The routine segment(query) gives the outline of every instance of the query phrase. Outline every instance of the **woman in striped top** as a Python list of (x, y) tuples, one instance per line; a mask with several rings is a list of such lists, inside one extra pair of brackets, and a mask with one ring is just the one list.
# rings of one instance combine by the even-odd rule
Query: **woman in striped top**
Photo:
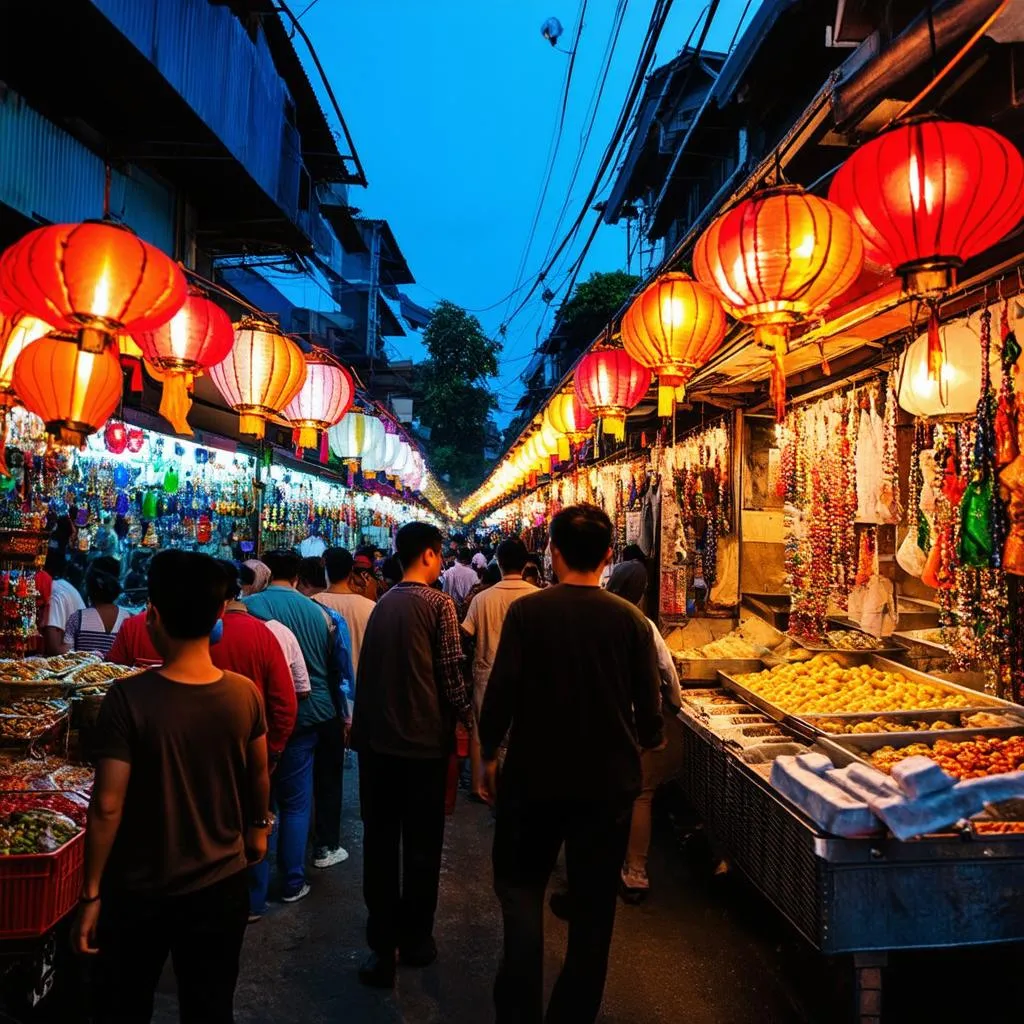
[(113, 604), (121, 592), (120, 579), (120, 562), (112, 556), (102, 556), (93, 560), (87, 571), (85, 583), (89, 607), (74, 613), (67, 621), (64, 639), (64, 651), (91, 651), (105, 655), (110, 651), (117, 633), (129, 613)]

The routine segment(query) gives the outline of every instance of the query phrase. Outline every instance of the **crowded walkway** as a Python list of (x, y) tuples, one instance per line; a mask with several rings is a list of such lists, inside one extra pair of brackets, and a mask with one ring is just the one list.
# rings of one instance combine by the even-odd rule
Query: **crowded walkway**
[[(280, 1024), (289, 1020), (315, 1024), (476, 1024), (493, 1019), (491, 993), (500, 947), (500, 912), (492, 889), (490, 860), (494, 821), (488, 809), (470, 802), (463, 791), (447, 830), (436, 932), (440, 959), (427, 970), (400, 969), (394, 993), (368, 989), (358, 983), (357, 972), (364, 955), (365, 912), (361, 894), (362, 836), (353, 773), (347, 780), (342, 843), (351, 855), (348, 863), (312, 875), (312, 895), (294, 908), (277, 902), (262, 922), (247, 929), (235, 1002), (236, 1024)], [(619, 908), (602, 1024), (724, 1023), (793, 1024), (807, 1020), (780, 974), (774, 936), (765, 936), (729, 895), (731, 884), (714, 885), (697, 840), (690, 855), (679, 853), (668, 825), (658, 833), (651, 872), (658, 892), (644, 906)], [(546, 979), (550, 988), (564, 952), (567, 927), (546, 910)], [(171, 1024), (177, 1020), (173, 979), (168, 971), (158, 995), (156, 1023)]]

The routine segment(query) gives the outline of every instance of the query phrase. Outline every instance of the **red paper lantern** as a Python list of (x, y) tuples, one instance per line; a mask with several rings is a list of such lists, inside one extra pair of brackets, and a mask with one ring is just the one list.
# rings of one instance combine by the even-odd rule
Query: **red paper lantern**
[(41, 227), (27, 234), (0, 256), (0, 287), (10, 302), (58, 328), (77, 333), (81, 346), (94, 353), (106, 346), (112, 334), (153, 330), (169, 320), (185, 300), (187, 287), (183, 272), (169, 257), (125, 228), (105, 220)]
[(122, 393), (122, 371), (116, 353), (109, 347), (98, 353), (87, 352), (76, 344), (73, 336), (54, 333), (30, 344), (17, 359), (13, 376), (14, 386), (25, 407), (43, 420), (48, 430), (70, 444), (81, 445), (87, 436), (99, 429), (118, 407)]
[(629, 307), (622, 321), (622, 341), (627, 352), (659, 376), (659, 416), (671, 416), (676, 399), (684, 398), (685, 386), (696, 370), (705, 365), (722, 344), (728, 326), (725, 313), (717, 297), (708, 289), (684, 273), (664, 273), (642, 291)]
[(718, 295), (728, 314), (754, 326), (756, 339), (770, 349), (772, 356), (772, 394), (780, 419), (785, 407), (785, 371), (783, 359), (788, 347), (789, 328), (814, 316), (853, 284), (863, 267), (864, 247), (860, 232), (845, 210), (792, 184), (762, 190), (728, 210), (713, 222), (695, 244), (693, 267), (696, 278)]
[(153, 331), (133, 335), (148, 365), (157, 371), (164, 385), (159, 413), (167, 419), (178, 433), (193, 434), (186, 418), (191, 406), (190, 391), (195, 377), (227, 357), (234, 343), (234, 330), (228, 314), (199, 288), (192, 285), (184, 303), (171, 319)]
[(652, 378), (649, 370), (621, 349), (607, 349), (591, 352), (584, 356), (576, 370), (574, 382), (576, 393), (584, 407), (596, 416), (602, 418), (604, 431), (621, 441), (625, 436), (625, 422), (628, 412), (635, 407), (648, 392)]
[(129, 428), (127, 434), (127, 450), (133, 453), (137, 453), (141, 451), (145, 442), (145, 436), (143, 430), (139, 428)]
[(320, 348), (305, 354), (306, 377), (299, 391), (284, 410), (284, 416), (297, 431), (298, 435), (297, 443), (299, 448), (311, 448), (317, 444), (317, 431), (325, 431), (340, 421), (351, 407), (354, 397), (354, 384), (348, 371), (332, 356)]
[(991, 129), (926, 117), (899, 125), (858, 148), (834, 176), (828, 198), (848, 212), (861, 230), (869, 258), (894, 268), (910, 293), (919, 296), (935, 295), (955, 284), (957, 271), (965, 261), (994, 245), (1016, 226), (1024, 213), (1024, 160), (1014, 145)]

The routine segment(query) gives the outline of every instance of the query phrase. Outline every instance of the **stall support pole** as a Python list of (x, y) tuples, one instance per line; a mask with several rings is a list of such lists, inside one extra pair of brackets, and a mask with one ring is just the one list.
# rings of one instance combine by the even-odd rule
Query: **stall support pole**
[(262, 524), (263, 520), (265, 485), (262, 475), (265, 446), (266, 442), (262, 439), (258, 442), (253, 481), (253, 486), (255, 494), (255, 521), (253, 534), (254, 538), (254, 557), (259, 559), (263, 552)]
[(888, 954), (882, 953), (856, 953), (853, 959), (855, 978), (856, 1007), (855, 1020), (858, 1024), (882, 1024), (882, 1003), (883, 973), (888, 961)]

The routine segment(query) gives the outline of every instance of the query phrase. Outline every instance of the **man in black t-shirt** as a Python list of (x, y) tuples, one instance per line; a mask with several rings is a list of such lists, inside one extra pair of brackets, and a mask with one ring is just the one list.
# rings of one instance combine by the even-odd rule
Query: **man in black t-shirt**
[(88, 818), (83, 889), (72, 941), (79, 954), (99, 954), (98, 1022), (148, 1021), (152, 1017), (154, 992), (169, 952), (174, 962), (182, 1021), (230, 1021), (240, 952), (248, 914), (247, 864), (259, 861), (266, 854), (269, 792), (264, 712), (259, 692), (249, 679), (214, 667), (208, 637), (225, 609), (227, 581), (221, 566), (205, 555), (175, 550), (156, 554), (149, 569), (147, 629), (163, 666), (113, 683), (103, 702), (97, 728), (97, 772)]
[[(599, 588), (600, 576), (612, 557), (613, 525), (599, 508), (584, 505), (567, 508), (554, 517), (550, 531), (552, 559), (560, 584), (516, 601), (508, 610), (482, 709), (480, 732), (488, 798), (498, 800), (493, 856), (494, 882), (504, 918), (504, 953), (495, 988), (496, 1023), (588, 1024), (596, 1019), (602, 998), (614, 921), (619, 874), (627, 843), (632, 805), (641, 785), (640, 747), (653, 750), (662, 744), (658, 661), (649, 624), (635, 607)], [(544, 1016), (543, 1008), (543, 898), (561, 844), (565, 843), (571, 915), (567, 957)], [(500, 784), (497, 779), (497, 750), (508, 732), (508, 747)]]

